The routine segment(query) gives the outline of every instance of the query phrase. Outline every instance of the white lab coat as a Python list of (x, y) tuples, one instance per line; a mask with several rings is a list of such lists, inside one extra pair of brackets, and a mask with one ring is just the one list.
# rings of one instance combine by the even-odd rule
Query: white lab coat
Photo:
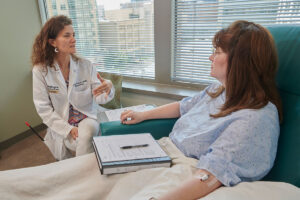
[(70, 153), (67, 150), (64, 144), (64, 141), (73, 127), (68, 123), (69, 113), (69, 105), (72, 104), (75, 109), (93, 119), (97, 119), (97, 110), (98, 104), (104, 104), (113, 99), (115, 91), (114, 87), (106, 99), (105, 94), (101, 94), (95, 98), (92, 94), (92, 90), (102, 84), (97, 77), (97, 71), (90, 61), (83, 59), (75, 60), (71, 55), (70, 64), (69, 87), (66, 86), (65, 80), (57, 63), (54, 64), (56, 68), (51, 68), (47, 65), (47, 70), (39, 66), (34, 66), (33, 71), (33, 100), (37, 111), (43, 121), (48, 127), (47, 133), (45, 138), (45, 142), (56, 159), (60, 160), (66, 158), (70, 157)]

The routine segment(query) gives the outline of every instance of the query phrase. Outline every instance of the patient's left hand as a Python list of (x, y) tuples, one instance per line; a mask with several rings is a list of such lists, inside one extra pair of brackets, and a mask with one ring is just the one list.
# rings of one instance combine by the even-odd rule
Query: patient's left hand
[(134, 124), (139, 123), (145, 120), (144, 113), (145, 112), (138, 112), (130, 110), (125, 110), (127, 111), (122, 112), (120, 117), (121, 123), (126, 124)]

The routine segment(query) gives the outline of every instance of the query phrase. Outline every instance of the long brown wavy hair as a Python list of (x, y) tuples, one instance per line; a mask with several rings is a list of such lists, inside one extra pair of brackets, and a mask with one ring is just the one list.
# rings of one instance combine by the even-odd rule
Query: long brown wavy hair
[[(66, 16), (62, 15), (58, 15), (60, 16), (55, 16), (49, 19), (44, 25), (39, 33), (36, 37), (33, 46), (31, 58), (32, 64), (33, 66), (38, 65), (42, 65), (43, 68), (46, 68), (48, 66), (53, 67), (54, 59), (56, 55), (54, 51), (54, 47), (49, 43), (49, 39), (56, 39), (56, 38), (59, 33), (59, 32), (63, 30), (65, 26), (70, 25), (72, 25), (72, 20)], [(72, 54), (72, 56), (76, 59), (78, 59), (77, 55)]]
[[(278, 67), (278, 57), (273, 37), (267, 29), (258, 24), (251, 22), (240, 20), (231, 24), (228, 28), (222, 29), (215, 34), (213, 41), (213, 45), (215, 48), (220, 47), (228, 56), (228, 62), (226, 82), (226, 98), (224, 105), (221, 107), (220, 112), (211, 116), (216, 118), (225, 116), (235, 111), (242, 109), (258, 109), (263, 107), (270, 101), (276, 106), (278, 111), (280, 120), (282, 120), (282, 111), (281, 100), (275, 82), (275, 77)], [(207, 93), (213, 98), (219, 96), (225, 89), (223, 85), (215, 91)]]

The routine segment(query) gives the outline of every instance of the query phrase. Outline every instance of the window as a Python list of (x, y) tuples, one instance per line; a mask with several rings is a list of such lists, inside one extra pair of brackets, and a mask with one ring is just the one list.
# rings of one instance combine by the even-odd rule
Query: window
[(210, 77), (210, 62), (208, 58), (211, 53), (212, 46), (211, 42), (215, 32), (237, 20), (246, 20), (255, 22), (265, 26), (273, 24), (300, 24), (300, 0), (235, 0), (175, 0), (174, 13), (174, 31), (173, 44), (174, 44), (172, 80), (177, 82), (200, 83), (208, 83), (214, 81), (214, 79)]
[(61, 4), (61, 10), (66, 10), (66, 5), (65, 4)]
[[(43, 0), (43, 6), (47, 19), (55, 15), (65, 14), (72, 19), (77, 41), (76, 47), (79, 55), (92, 61), (99, 71), (121, 74), (125, 76), (154, 79), (154, 55), (153, 10), (153, 0), (138, 0), (140, 1), (129, 0)], [(60, 5), (61, 10), (58, 10), (56, 5)], [(130, 28), (134, 26), (135, 28)]]
[[(216, 79), (210, 77), (210, 62), (208, 58), (211, 53), (212, 46), (211, 41), (216, 31), (239, 19), (243, 19), (256, 22), (265, 26), (285, 23), (300, 24), (300, 0), (294, 0), (169, 0), (70, 0), (38, 0), (44, 3), (46, 18), (59, 14), (66, 14), (73, 20), (73, 24), (76, 34), (78, 54), (92, 61), (97, 67), (99, 71), (118, 73), (128, 77), (137, 77), (147, 81), (168, 84), (186, 85), (203, 84), (207, 85)], [(155, 16), (155, 39), (156, 57), (154, 61), (154, 14)], [(55, 3), (55, 8), (60, 8), (61, 3), (66, 5), (66, 11), (53, 9)]]

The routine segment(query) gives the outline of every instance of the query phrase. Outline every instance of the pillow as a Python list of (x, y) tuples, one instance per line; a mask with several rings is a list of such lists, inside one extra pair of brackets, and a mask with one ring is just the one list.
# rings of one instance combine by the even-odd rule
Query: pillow
[(209, 194), (200, 200), (254, 200), (258, 199), (267, 200), (295, 200), (299, 199), (300, 195), (300, 189), (293, 185), (288, 183), (280, 182), (255, 181), (257, 182), (243, 182), (233, 187), (222, 187)]
[(111, 80), (111, 81), (115, 88), (115, 95), (113, 99), (109, 102), (101, 106), (107, 109), (116, 109), (121, 107), (121, 103), (120, 98), (122, 90), (122, 81), (123, 77), (121, 75), (113, 74), (105, 72), (99, 72), (100, 76), (105, 79)]

